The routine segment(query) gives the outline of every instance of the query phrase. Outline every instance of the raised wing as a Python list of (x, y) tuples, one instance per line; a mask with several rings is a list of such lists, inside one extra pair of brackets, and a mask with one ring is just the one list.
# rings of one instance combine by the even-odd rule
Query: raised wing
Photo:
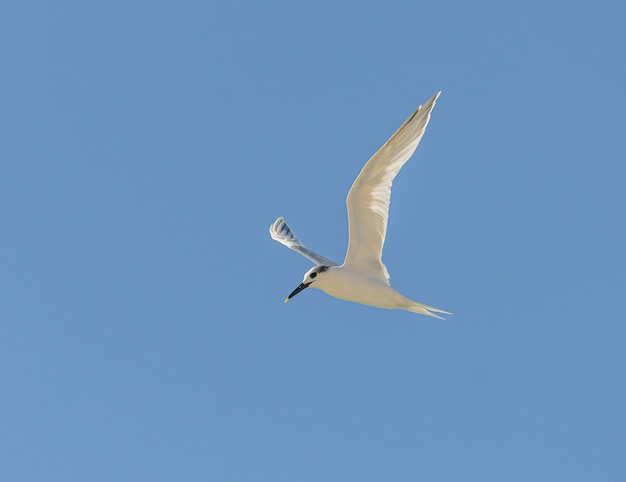
[(349, 223), (349, 244), (344, 266), (384, 279), (388, 284), (389, 276), (381, 258), (387, 228), (392, 182), (402, 167), (414, 153), (424, 133), (430, 118), (430, 114), (441, 92), (438, 92), (422, 106), (418, 107), (394, 134), (368, 161), (353, 184), (347, 197), (347, 204)]
[(307, 258), (317, 265), (320, 266), (337, 266), (338, 264), (306, 248), (290, 229), (283, 217), (280, 217), (270, 226), (269, 231), (272, 238), (290, 249), (295, 251)]

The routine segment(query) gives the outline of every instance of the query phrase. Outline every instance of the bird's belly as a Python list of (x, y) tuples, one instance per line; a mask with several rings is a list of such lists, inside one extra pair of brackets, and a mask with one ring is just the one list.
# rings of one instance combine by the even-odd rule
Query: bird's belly
[(375, 306), (383, 308), (397, 308), (397, 301), (396, 296), (399, 295), (395, 290), (385, 283), (375, 281), (371, 282), (360, 279), (354, 280), (347, 280), (336, 283), (321, 289), (329, 295), (340, 299), (366, 305)]

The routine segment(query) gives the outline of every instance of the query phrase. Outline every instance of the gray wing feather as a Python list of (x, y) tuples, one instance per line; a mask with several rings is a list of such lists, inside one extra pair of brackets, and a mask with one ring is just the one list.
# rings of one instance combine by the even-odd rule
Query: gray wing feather
[(305, 247), (290, 229), (283, 217), (279, 217), (270, 227), (269, 230), (271, 238), (292, 250), (297, 252), (319, 266), (338, 266), (338, 264), (329, 259), (314, 252)]

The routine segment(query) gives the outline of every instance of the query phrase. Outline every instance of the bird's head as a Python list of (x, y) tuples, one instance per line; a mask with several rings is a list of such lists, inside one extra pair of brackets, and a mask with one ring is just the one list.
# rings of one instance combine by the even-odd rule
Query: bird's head
[(316, 288), (315, 283), (324, 277), (325, 273), (329, 270), (330, 266), (315, 266), (305, 273), (303, 281), (285, 300), (285, 304), (287, 302), (296, 295), (305, 289), (311, 286)]

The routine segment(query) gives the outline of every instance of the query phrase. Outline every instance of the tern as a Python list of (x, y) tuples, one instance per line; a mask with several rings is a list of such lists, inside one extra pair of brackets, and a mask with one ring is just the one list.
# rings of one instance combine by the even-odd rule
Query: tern
[(441, 92), (438, 92), (424, 104), (418, 107), (379, 150), (369, 159), (354, 182), (347, 196), (347, 206), (349, 226), (349, 243), (344, 263), (339, 265), (333, 261), (310, 250), (298, 239), (281, 216), (268, 228), (273, 239), (304, 256), (316, 265), (304, 274), (303, 282), (285, 299), (285, 303), (306, 288), (317, 288), (334, 297), (344, 300), (386, 309), (404, 310), (441, 319), (436, 313), (452, 314), (446, 311), (411, 300), (391, 287), (388, 272), (382, 261), (382, 252), (387, 228), (392, 182), (402, 167), (414, 153), (428, 125), (431, 113)]

